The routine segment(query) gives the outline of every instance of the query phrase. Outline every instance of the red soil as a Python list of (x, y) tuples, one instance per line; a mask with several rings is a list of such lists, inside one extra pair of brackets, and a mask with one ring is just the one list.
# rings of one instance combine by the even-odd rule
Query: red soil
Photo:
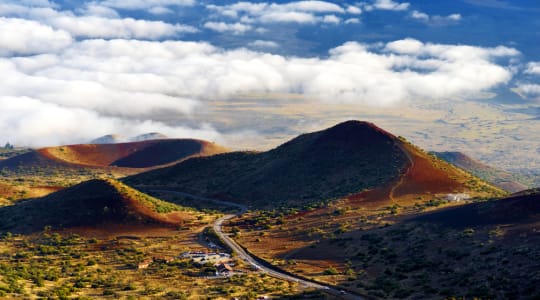
[[(166, 140), (155, 140), (136, 142), (113, 144), (83, 144), (43, 148), (37, 151), (45, 157), (52, 160), (64, 162), (71, 164), (87, 166), (96, 166), (101, 167), (113, 165), (114, 162), (124, 159), (138, 152), (151, 148), (151, 150), (144, 154), (147, 161), (163, 154), (162, 148), (167, 147), (191, 147), (189, 151), (183, 153), (179, 153), (177, 157), (171, 157), (169, 162), (187, 158), (195, 154), (204, 155), (210, 155), (225, 152), (226, 149), (211, 143), (205, 141), (185, 139), (168, 139)], [(123, 167), (148, 167), (150, 163), (140, 158), (136, 161), (131, 162), (131, 165), (123, 165)]]
[(402, 184), (395, 189), (394, 195), (397, 197), (404, 196), (410, 194), (416, 194), (429, 192), (434, 194), (437, 193), (462, 192), (465, 187), (457, 179), (457, 175), (453, 180), (452, 176), (458, 174), (452, 174), (450, 169), (443, 170), (434, 165), (430, 158), (427, 154), (421, 153), (409, 145), (407, 144), (403, 144), (404, 150), (408, 152), (412, 160), (412, 163), (405, 174), (404, 173)]
[(375, 208), (393, 204), (406, 205), (410, 205), (419, 202), (425, 201), (442, 194), (468, 192), (469, 188), (465, 185), (466, 181), (472, 177), (464, 172), (444, 162), (435, 160), (434, 158), (409, 144), (397, 141), (410, 160), (408, 165), (399, 177), (393, 181), (381, 187), (369, 191), (365, 191), (348, 197), (346, 205), (353, 207)]
[(0, 184), (0, 197), (4, 197), (6, 198), (15, 195), (17, 191), (13, 186), (7, 184), (1, 183)]
[(75, 164), (91, 166), (108, 166), (113, 162), (134, 152), (142, 148), (147, 147), (149, 143), (145, 142), (135, 143), (109, 144), (86, 144), (44, 148), (38, 150), (38, 152), (47, 158), (53, 160), (63, 161), (71, 164)]
[(114, 144), (85, 144), (50, 147), (44, 148), (1, 161), (0, 167), (15, 168), (28, 166), (33, 167), (61, 167), (111, 168), (124, 170), (129, 173), (134, 169), (144, 169), (176, 163), (194, 156), (207, 156), (227, 152), (226, 148), (206, 141), (190, 139), (166, 139)]

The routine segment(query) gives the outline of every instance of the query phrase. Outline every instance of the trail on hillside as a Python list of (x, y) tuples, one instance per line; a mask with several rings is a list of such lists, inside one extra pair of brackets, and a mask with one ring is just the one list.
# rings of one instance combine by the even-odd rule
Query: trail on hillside
[(389, 198), (392, 203), (395, 204), (394, 195), (396, 189), (402, 185), (406, 177), (410, 171), (414, 166), (414, 161), (411, 156), (409, 152), (404, 148), (401, 141), (396, 145), (402, 150), (402, 151), (406, 156), (410, 163), (405, 172), (400, 176), (400, 180), (392, 187), (389, 193)]

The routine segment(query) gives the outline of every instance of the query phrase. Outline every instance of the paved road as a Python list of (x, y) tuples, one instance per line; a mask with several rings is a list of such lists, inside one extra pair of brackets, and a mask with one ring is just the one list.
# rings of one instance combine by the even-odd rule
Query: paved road
[(237, 253), (238, 257), (246, 262), (256, 269), (273, 277), (297, 283), (305, 287), (310, 288), (319, 289), (326, 293), (343, 299), (352, 300), (362, 300), (366, 299), (363, 297), (344, 292), (331, 286), (324, 285), (306, 280), (301, 278), (284, 273), (278, 270), (261, 265), (256, 259), (249, 254), (234, 240), (221, 229), (224, 222), (239, 216), (247, 211), (247, 207), (243, 205), (236, 203), (221, 200), (202, 197), (186, 193), (176, 191), (164, 190), (154, 190), (152, 191), (181, 195), (187, 197), (208, 201), (223, 205), (235, 207), (239, 209), (239, 212), (235, 214), (228, 214), (216, 220), (213, 225), (213, 228), (215, 232), (227, 246)]

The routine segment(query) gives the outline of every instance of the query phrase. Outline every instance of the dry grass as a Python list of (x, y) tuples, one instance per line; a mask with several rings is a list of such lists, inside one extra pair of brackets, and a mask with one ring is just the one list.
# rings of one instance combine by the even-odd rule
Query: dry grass
[(82, 299), (105, 298), (140, 299), (229, 299), (234, 296), (243, 299), (253, 299), (260, 295), (284, 297), (301, 293), (302, 289), (296, 285), (256, 273), (249, 273), (240, 260), (235, 268), (247, 272), (230, 278), (206, 278), (203, 274), (206, 267), (198, 267), (190, 263), (188, 259), (176, 259), (168, 263), (152, 263), (148, 269), (137, 270), (135, 266), (144, 259), (154, 257), (176, 257), (184, 251), (208, 250), (197, 242), (195, 231), (167, 231), (160, 230), (141, 235), (127, 236), (79, 236), (64, 232), (60, 235), (53, 233), (43, 233), (27, 236), (4, 237), (0, 242), (0, 296), (4, 299), (18, 299), (22, 297), (29, 299), (45, 297), (59, 298), (66, 297), (78, 297)]

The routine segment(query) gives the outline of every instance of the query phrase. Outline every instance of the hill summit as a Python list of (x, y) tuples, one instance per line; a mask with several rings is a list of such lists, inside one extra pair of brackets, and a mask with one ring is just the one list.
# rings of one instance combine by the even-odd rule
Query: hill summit
[(173, 186), (178, 189), (194, 193), (217, 196), (247, 203), (280, 205), (302, 204), (320, 201), (324, 201), (378, 186), (394, 179), (407, 167), (407, 157), (400, 148), (398, 139), (371, 123), (358, 121), (346, 121), (326, 130), (301, 135), (272, 150), (260, 153), (252, 152), (238, 152), (222, 154), (209, 157), (191, 159), (173, 166), (129, 178), (125, 182), (143, 186), (164, 185)]
[(486, 194), (499, 190), (483, 183), (471, 175), (431, 156), (372, 123), (352, 120), (338, 124), (328, 129), (301, 135), (267, 152), (234, 152), (207, 157), (193, 158), (169, 167), (144, 173), (127, 178), (126, 183), (141, 187), (167, 187), (190, 193), (217, 197), (261, 207), (272, 206), (309, 206), (321, 204), (336, 199), (357, 195), (357, 199), (364, 197), (363, 191), (385, 188), (385, 192), (378, 194), (381, 201), (393, 200), (396, 196), (408, 197), (409, 201), (421, 194), (461, 192), (470, 187), (465, 182), (470, 181), (484, 189)]
[(0, 231), (25, 232), (41, 231), (45, 226), (51, 226), (55, 229), (83, 226), (94, 226), (105, 223), (110, 224), (152, 224), (175, 225), (180, 224), (185, 217), (184, 208), (177, 205), (154, 198), (129, 187), (115, 180), (109, 179), (95, 179), (76, 185), (41, 198), (25, 200), (13, 205), (0, 208)]

